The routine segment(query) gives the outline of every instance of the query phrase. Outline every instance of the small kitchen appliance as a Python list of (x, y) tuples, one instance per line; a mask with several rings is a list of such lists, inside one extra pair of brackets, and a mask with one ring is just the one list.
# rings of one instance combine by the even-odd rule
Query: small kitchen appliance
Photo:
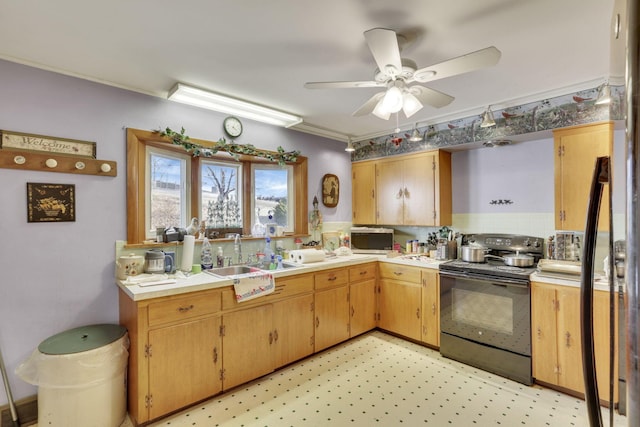
[(144, 272), (151, 274), (160, 274), (165, 273), (167, 267), (171, 271), (175, 270), (175, 265), (173, 263), (173, 258), (169, 255), (160, 250), (148, 250), (145, 254)]
[(480, 249), (481, 257), (475, 255), (473, 261), (454, 260), (440, 264), (440, 296), (441, 306), (440, 321), (441, 325), (440, 352), (444, 356), (497, 374), (528, 385), (533, 383), (531, 353), (530, 276), (536, 269), (536, 264), (543, 256), (543, 238), (530, 236), (503, 234), (477, 234), (464, 236), (462, 248), (472, 246)]
[(392, 250), (393, 250), (394, 240), (394, 230), (386, 228), (356, 227), (353, 227), (350, 229), (351, 239), (351, 249), (353, 253), (385, 254)]

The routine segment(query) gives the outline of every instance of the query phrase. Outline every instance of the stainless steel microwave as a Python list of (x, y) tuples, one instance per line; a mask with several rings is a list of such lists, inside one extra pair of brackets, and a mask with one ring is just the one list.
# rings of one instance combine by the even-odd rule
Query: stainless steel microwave
[(351, 239), (351, 246), (352, 252), (357, 253), (380, 254), (385, 254), (393, 249), (394, 239), (394, 229), (385, 228), (357, 227), (353, 227), (350, 229)]

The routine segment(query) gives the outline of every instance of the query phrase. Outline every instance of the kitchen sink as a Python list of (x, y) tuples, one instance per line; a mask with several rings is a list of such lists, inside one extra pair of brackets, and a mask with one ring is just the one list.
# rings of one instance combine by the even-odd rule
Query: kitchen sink
[[(262, 270), (270, 270), (269, 265), (270, 267), (270, 262), (264, 261), (261, 263), (256, 265), (256, 267)], [(294, 263), (290, 262), (283, 261), (282, 264), (282, 268), (285, 269), (294, 268), (298, 267), (298, 265)], [(277, 263), (276, 261), (276, 265), (277, 267)]]
[[(263, 271), (270, 271), (269, 262), (263, 262), (258, 264), (244, 265), (234, 265), (223, 267), (219, 267), (208, 270), (205, 270), (206, 273), (223, 278), (256, 272)], [(298, 264), (283, 261), (282, 264), (283, 269), (296, 268)]]
[(206, 273), (214, 275), (214, 276), (223, 277), (235, 276), (253, 272), (260, 271), (262, 270), (254, 266), (242, 265), (233, 265), (231, 266), (222, 267), (214, 268), (209, 270), (205, 270)]

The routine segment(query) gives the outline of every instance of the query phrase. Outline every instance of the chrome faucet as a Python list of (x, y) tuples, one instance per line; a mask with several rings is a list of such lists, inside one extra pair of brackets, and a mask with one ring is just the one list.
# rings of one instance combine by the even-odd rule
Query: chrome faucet
[(240, 234), (236, 234), (234, 241), (234, 252), (237, 256), (237, 264), (242, 264), (242, 249), (241, 238)]

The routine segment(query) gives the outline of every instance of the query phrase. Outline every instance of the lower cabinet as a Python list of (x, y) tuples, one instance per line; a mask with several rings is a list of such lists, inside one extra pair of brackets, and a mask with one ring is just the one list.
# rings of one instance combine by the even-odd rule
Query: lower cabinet
[(381, 263), (379, 267), (379, 293), (378, 297), (379, 313), (378, 326), (383, 329), (419, 341), (421, 337), (421, 305), (421, 273), (419, 268), (397, 264), (387, 263)]
[[(532, 282), (532, 334), (533, 374), (535, 380), (583, 394), (584, 390), (580, 320), (580, 288)], [(609, 400), (609, 292), (594, 291), (594, 335), (597, 379), (599, 387), (600, 400)], [(617, 379), (614, 391), (614, 399), (617, 403)], [(615, 370), (613, 378), (617, 377), (617, 360), (614, 364)], [(618, 326), (616, 321), (616, 331)]]
[(215, 394), (222, 390), (222, 382), (220, 378), (221, 356), (221, 341), (218, 332), (221, 322), (221, 316), (211, 316), (203, 319), (176, 325), (155, 329), (149, 331), (149, 396), (148, 401), (150, 418), (153, 419)]
[(439, 347), (439, 337), (440, 333), (439, 320), (439, 279), (438, 270), (388, 263), (379, 263), (379, 286), (378, 303), (379, 309), (378, 326), (383, 329), (424, 343), (435, 348)]
[(440, 302), (439, 277), (438, 270), (430, 269), (422, 269), (421, 273), (422, 293), (422, 334), (421, 341), (433, 347), (439, 348), (440, 328)]
[(337, 269), (314, 274), (315, 286), (314, 304), (315, 314), (315, 339), (314, 348), (316, 352), (327, 348), (348, 339), (349, 337), (349, 296), (348, 273), (346, 269)]
[(376, 296), (376, 272), (377, 268), (376, 263), (369, 263), (360, 265), (349, 269), (349, 289), (350, 319), (349, 323), (350, 331), (350, 338), (373, 329), (376, 327), (376, 315), (377, 311)]

